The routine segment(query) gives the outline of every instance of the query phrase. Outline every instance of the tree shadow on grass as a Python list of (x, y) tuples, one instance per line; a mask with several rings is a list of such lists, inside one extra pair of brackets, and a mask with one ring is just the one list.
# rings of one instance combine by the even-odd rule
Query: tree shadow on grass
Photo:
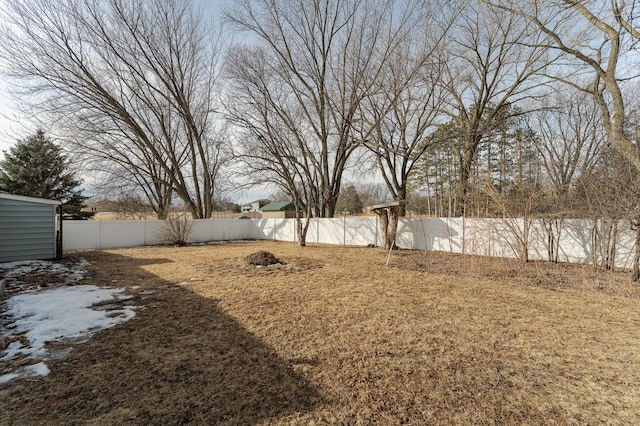
[[(155, 259), (133, 259), (110, 253), (101, 253), (99, 261), (113, 267), (119, 264), (147, 282), (127, 303), (140, 306), (134, 319), (99, 333), (86, 342), (79, 345), (64, 359), (46, 361), (52, 372), (48, 377), (31, 381), (19, 381), (0, 400), (0, 409), (7, 424), (249, 424), (309, 411), (320, 402), (319, 393), (301, 376), (293, 371), (292, 362), (279, 358), (275, 351), (246, 330), (233, 318), (223, 312), (216, 301), (198, 296), (187, 290), (171, 284), (144, 270), (141, 266), (164, 261)], [(98, 269), (95, 279), (87, 283), (106, 283), (110, 277)]]

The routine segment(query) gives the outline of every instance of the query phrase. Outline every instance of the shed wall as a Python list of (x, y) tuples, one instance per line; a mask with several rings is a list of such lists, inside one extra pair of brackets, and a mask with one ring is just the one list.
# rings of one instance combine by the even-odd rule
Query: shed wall
[(56, 217), (55, 210), (56, 205), (0, 198), (0, 262), (4, 262), (17, 260), (48, 259), (56, 257), (55, 248)]

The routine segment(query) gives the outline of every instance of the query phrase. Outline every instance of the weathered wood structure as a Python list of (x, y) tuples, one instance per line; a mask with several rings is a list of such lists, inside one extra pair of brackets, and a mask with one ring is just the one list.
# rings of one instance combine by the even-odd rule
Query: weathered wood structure
[(403, 202), (398, 201), (376, 205), (368, 207), (369, 210), (376, 213), (380, 219), (380, 226), (382, 246), (383, 248), (388, 249), (392, 247), (396, 247), (396, 238), (398, 223), (398, 219), (400, 207)]

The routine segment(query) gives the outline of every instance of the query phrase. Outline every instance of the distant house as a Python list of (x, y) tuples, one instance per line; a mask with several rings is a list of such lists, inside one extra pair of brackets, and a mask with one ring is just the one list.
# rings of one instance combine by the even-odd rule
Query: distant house
[(59, 258), (62, 256), (61, 229), (57, 220), (57, 209), (61, 205), (61, 201), (14, 195), (0, 192), (0, 262), (4, 262), (16, 260), (26, 260)]
[(275, 202), (266, 205), (260, 208), (263, 218), (294, 218), (296, 211), (295, 206), (293, 202)]
[(98, 213), (111, 213), (116, 212), (117, 208), (113, 202), (109, 201), (98, 201), (100, 202), (93, 203), (88, 205), (82, 209), (83, 212)]
[(89, 204), (81, 210), (84, 212), (93, 213), (93, 219), (100, 220), (128, 220), (155, 219), (157, 218), (152, 206), (144, 203), (134, 198), (126, 198), (118, 201), (114, 201), (104, 200)]
[(253, 212), (259, 212), (262, 207), (269, 204), (269, 200), (268, 200), (260, 199), (262, 200), (258, 200), (247, 203), (241, 206), (241, 211), (242, 213)]

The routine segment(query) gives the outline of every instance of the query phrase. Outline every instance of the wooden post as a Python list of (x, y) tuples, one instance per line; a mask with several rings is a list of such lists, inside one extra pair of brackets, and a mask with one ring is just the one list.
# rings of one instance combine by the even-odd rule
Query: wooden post
[(389, 249), (388, 232), (388, 214), (387, 209), (379, 209), (381, 210), (376, 210), (376, 212), (380, 218), (380, 225), (382, 241), (382, 249)]
[(63, 247), (62, 236), (63, 228), (62, 230), (63, 224), (63, 208), (62, 203), (58, 208), (58, 228), (56, 231), (56, 259), (58, 260), (63, 257)]
[(390, 203), (372, 206), (369, 207), (370, 210), (375, 212), (380, 219), (380, 232), (382, 248), (389, 249), (396, 246), (396, 236), (400, 206), (401, 202), (396, 201)]
[(388, 212), (389, 217), (388, 224), (386, 232), (387, 248), (396, 247), (396, 238), (398, 222), (399, 210), (399, 206), (394, 206), (389, 208), (389, 214)]

